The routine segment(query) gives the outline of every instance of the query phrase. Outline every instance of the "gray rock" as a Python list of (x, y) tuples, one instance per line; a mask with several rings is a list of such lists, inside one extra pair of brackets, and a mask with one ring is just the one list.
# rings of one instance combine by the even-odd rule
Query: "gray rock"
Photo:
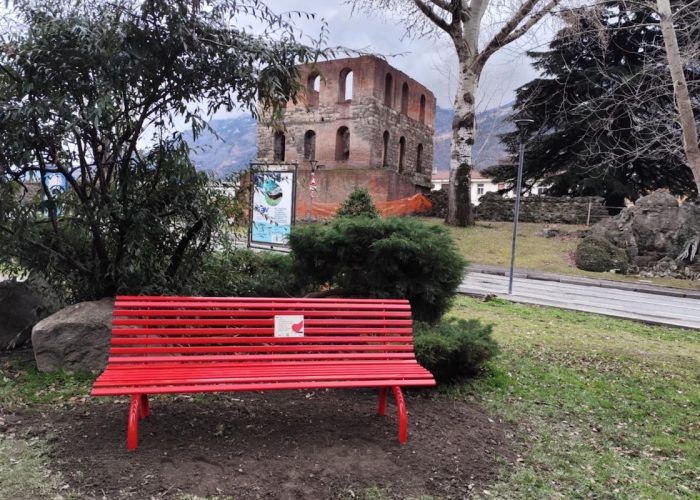
[(640, 256), (668, 256), (674, 258), (678, 255), (688, 239), (700, 233), (700, 207), (690, 202), (679, 205), (676, 199), (667, 192), (658, 191), (638, 200), (635, 205), (624, 209), (618, 216), (602, 221), (592, 228), (592, 235), (607, 239), (617, 246), (626, 250), (630, 259), (637, 261)]
[(635, 204), (635, 207), (645, 209), (649, 208), (655, 210), (661, 210), (665, 208), (678, 208), (679, 204), (677, 199), (667, 191), (663, 190), (657, 190), (646, 196), (639, 198)]
[(59, 311), (36, 324), (32, 332), (32, 342), (37, 366), (40, 371), (54, 371), (62, 368), (79, 371), (101, 370), (105, 367), (110, 343), (113, 303), (113, 299), (107, 298), (99, 301), (85, 302), (70, 306)]
[(544, 228), (542, 231), (542, 236), (546, 238), (553, 238), (557, 237), (561, 235), (561, 230), (557, 228)]
[(30, 283), (13, 281), (2, 281), (0, 285), (0, 350), (11, 349), (25, 344), (30, 338), (32, 329), (37, 322), (49, 312), (49, 305)]

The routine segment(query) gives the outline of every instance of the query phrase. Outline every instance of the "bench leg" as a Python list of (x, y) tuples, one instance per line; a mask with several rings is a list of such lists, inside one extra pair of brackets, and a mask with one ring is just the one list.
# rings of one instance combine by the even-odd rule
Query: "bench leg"
[(387, 388), (383, 387), (384, 388), (380, 388), (378, 408), (378, 415), (383, 416), (387, 415), (386, 414), (387, 391)]
[(127, 427), (127, 449), (130, 451), (136, 450), (138, 443), (138, 422), (141, 415), (142, 398), (141, 395), (132, 395), (132, 397), (129, 409)]
[(400, 387), (396, 386), (392, 387), (397, 406), (399, 426), (398, 438), (400, 443), (404, 445), (407, 441), (408, 433), (408, 423), (407, 412), (404, 398)]
[(142, 420), (143, 419), (147, 418), (150, 414), (150, 407), (148, 397), (148, 395), (144, 394), (143, 394), (139, 397), (141, 398), (140, 402), (141, 410), (140, 414)]

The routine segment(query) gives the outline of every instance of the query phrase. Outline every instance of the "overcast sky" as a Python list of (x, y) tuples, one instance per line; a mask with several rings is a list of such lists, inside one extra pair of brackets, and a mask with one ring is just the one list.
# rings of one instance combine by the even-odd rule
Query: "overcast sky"
[[(296, 23), (308, 35), (317, 35), (321, 27), (320, 17), (326, 20), (330, 33), (329, 45), (338, 45), (353, 49), (364, 50), (384, 55), (392, 65), (428, 87), (436, 96), (439, 106), (451, 108), (455, 87), (454, 83), (456, 59), (453, 46), (449, 40), (403, 38), (404, 30), (397, 20), (388, 19), (386, 15), (355, 12), (341, 0), (323, 2), (306, 0), (267, 0), (267, 4), (276, 12), (299, 10), (315, 13), (319, 18), (314, 21), (300, 21)], [(539, 29), (535, 35), (518, 44), (501, 49), (487, 63), (480, 84), (477, 106), (480, 111), (501, 105), (514, 100), (514, 89), (538, 76), (524, 52), (527, 48), (546, 45), (552, 29), (545, 27)]]

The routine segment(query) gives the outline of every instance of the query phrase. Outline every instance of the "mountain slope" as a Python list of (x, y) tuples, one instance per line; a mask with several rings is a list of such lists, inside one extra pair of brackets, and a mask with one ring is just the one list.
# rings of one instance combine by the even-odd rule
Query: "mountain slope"
[[(477, 130), (473, 153), (474, 159), (474, 165), (477, 170), (482, 170), (495, 164), (507, 158), (505, 150), (499, 139), (499, 135), (511, 131), (513, 126), (505, 120), (512, 109), (512, 102), (503, 106), (484, 111), (476, 114)], [(433, 164), (436, 171), (449, 171), (450, 149), (452, 134), (451, 126), (454, 113), (452, 109), (447, 109), (438, 107), (436, 111)]]
[(224, 177), (231, 173), (245, 169), (256, 156), (256, 121), (249, 116), (245, 115), (239, 117), (213, 120), (208, 124), (215, 131), (216, 135), (210, 131), (204, 131), (198, 138), (196, 142), (192, 141), (192, 131), (184, 131), (185, 139), (192, 149), (190, 156), (198, 170), (207, 171), (218, 177)]
[[(218, 177), (224, 177), (229, 174), (245, 169), (256, 156), (256, 121), (247, 115), (235, 118), (214, 120), (209, 123), (216, 135), (208, 131), (201, 134), (197, 141), (193, 143), (191, 132), (185, 131), (185, 138), (192, 148), (192, 159), (199, 170), (207, 171)], [(474, 149), (474, 164), (478, 171), (493, 165), (506, 158), (506, 153), (498, 138), (499, 135), (512, 130), (512, 125), (505, 121), (512, 103), (477, 114), (477, 134)], [(438, 107), (436, 111), (433, 164), (436, 171), (445, 171), (449, 169), (451, 130), (453, 110)]]

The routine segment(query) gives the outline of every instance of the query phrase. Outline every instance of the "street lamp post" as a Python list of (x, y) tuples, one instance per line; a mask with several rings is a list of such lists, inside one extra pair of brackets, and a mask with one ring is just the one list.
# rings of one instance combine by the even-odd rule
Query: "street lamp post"
[(508, 294), (512, 294), (515, 258), (517, 231), (520, 207), (520, 203), (522, 187), (522, 181), (524, 157), (526, 138), (530, 128), (534, 124), (534, 120), (527, 119), (514, 120), (519, 133), (519, 158), (517, 174), (516, 191), (516, 197), (514, 213), (511, 254)]

